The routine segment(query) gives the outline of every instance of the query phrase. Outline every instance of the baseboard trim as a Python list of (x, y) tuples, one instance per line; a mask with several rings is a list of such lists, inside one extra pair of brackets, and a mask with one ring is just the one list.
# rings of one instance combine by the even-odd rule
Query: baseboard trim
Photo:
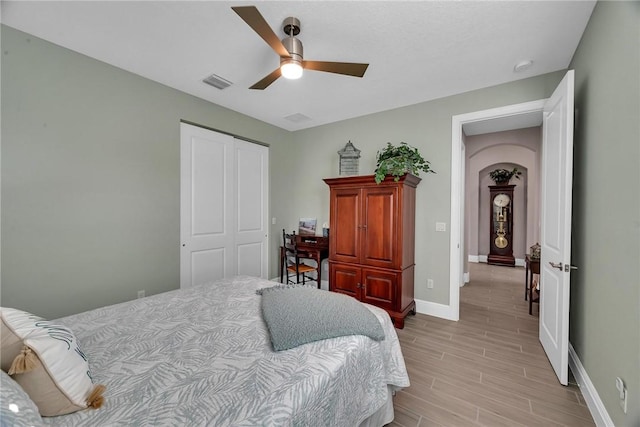
[(597, 427), (615, 427), (615, 426), (598, 394), (585, 369), (577, 355), (571, 343), (569, 343), (569, 366), (583, 395), (583, 396)]
[(416, 311), (419, 313), (454, 321), (457, 320), (453, 314), (450, 306), (448, 305), (421, 300), (416, 299)]
[[(469, 255), (468, 258), (468, 262), (475, 263), (487, 263), (488, 259), (487, 255)], [(524, 267), (525, 265), (525, 259), (521, 259), (517, 258), (515, 260), (515, 265), (518, 266)]]

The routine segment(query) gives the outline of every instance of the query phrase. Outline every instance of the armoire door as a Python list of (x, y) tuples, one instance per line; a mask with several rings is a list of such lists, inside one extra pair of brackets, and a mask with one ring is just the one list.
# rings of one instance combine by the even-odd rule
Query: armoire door
[(397, 292), (401, 278), (401, 273), (397, 273), (392, 271), (362, 268), (362, 294), (361, 301), (370, 304), (389, 310), (396, 310)]
[(331, 291), (349, 295), (359, 300), (361, 299), (362, 283), (362, 271), (360, 267), (347, 264), (331, 263), (329, 282), (331, 286)]
[(180, 283), (182, 288), (241, 274), (251, 275), (266, 278), (268, 274), (268, 148), (236, 139), (231, 136), (181, 122), (181, 166)]
[(366, 265), (387, 268), (398, 268), (400, 263), (398, 256), (398, 243), (401, 238), (398, 232), (398, 186), (382, 186), (363, 189), (363, 215), (361, 226), (361, 263)]
[(361, 192), (360, 188), (342, 188), (333, 190), (333, 192), (330, 203), (331, 232), (330, 245), (330, 259), (337, 261), (351, 263), (360, 263), (360, 241), (361, 219)]

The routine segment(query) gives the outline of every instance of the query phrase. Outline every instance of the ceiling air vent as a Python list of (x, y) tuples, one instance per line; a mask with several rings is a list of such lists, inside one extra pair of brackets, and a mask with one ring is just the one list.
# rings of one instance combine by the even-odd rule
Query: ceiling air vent
[(284, 119), (288, 120), (295, 123), (299, 123), (311, 120), (311, 118), (300, 113), (296, 113), (288, 116), (285, 116)]
[(217, 75), (213, 74), (203, 80), (203, 82), (212, 86), (218, 89), (222, 90), (232, 85), (232, 83)]

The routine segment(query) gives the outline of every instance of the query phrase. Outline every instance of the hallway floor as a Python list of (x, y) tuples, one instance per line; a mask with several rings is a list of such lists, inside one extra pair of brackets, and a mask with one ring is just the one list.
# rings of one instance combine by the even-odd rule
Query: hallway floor
[(407, 317), (404, 330), (397, 330), (412, 385), (394, 397), (395, 419), (389, 426), (401, 427), (450, 426), (572, 426), (579, 427), (595, 425), (581, 393), (571, 375), (568, 387), (560, 385), (538, 339), (538, 306), (534, 303), (532, 316), (528, 314), (528, 301), (524, 300), (524, 267), (502, 267), (483, 264), (470, 264), (471, 282), (461, 288), (460, 321), (454, 322), (420, 314)]

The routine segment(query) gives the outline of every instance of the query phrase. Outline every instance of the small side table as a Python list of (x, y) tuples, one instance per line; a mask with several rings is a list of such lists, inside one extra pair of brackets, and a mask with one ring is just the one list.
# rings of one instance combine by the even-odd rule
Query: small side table
[(532, 259), (528, 253), (525, 257), (525, 265), (526, 269), (525, 274), (525, 300), (529, 299), (529, 314), (532, 315), (533, 292), (533, 274), (540, 274), (540, 259)]

